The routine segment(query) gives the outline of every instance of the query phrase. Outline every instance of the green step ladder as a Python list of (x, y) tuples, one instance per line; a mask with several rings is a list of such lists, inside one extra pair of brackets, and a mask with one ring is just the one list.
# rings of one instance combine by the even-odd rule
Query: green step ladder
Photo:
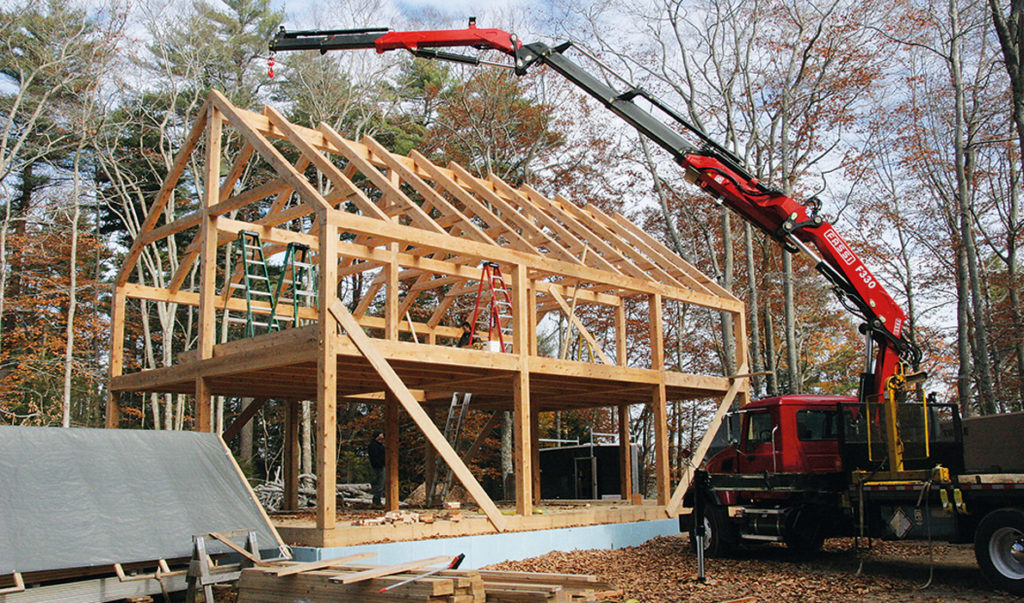
[[(245, 337), (255, 337), (257, 327), (265, 328), (267, 333), (279, 330), (279, 325), (274, 312), (276, 304), (275, 295), (271, 288), (270, 278), (259, 235), (251, 231), (240, 231), (237, 240), (242, 252), (242, 279), (240, 283), (232, 283), (230, 287), (243, 289), (246, 302), (246, 315), (244, 319), (229, 316), (229, 322), (245, 324)], [(253, 306), (257, 299), (271, 313), (264, 319), (258, 320), (254, 317)]]
[(315, 267), (310, 260), (310, 250), (308, 246), (303, 244), (292, 242), (287, 247), (281, 274), (276, 287), (273, 306), (275, 317), (278, 303), (284, 302), (292, 306), (292, 317), (277, 317), (277, 320), (291, 321), (293, 327), (305, 323), (300, 321), (299, 314), (300, 307), (316, 307), (318, 299), (317, 282)]

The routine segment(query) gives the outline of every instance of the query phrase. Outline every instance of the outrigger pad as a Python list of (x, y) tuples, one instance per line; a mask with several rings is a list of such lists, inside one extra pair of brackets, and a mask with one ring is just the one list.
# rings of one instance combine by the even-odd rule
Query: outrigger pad
[[(215, 434), (171, 431), (22, 427), (0, 426), (0, 574), (85, 567), (190, 557), (193, 534), (255, 528), (261, 547), (275, 549), (284, 546), (219, 437)], [(227, 547), (211, 541), (209, 553), (229, 552)]]

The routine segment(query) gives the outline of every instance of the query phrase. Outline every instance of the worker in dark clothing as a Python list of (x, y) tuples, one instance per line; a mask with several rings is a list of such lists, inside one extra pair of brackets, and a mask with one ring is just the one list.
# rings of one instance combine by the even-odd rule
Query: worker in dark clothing
[(370, 443), (367, 449), (370, 465), (374, 472), (374, 479), (372, 484), (373, 498), (372, 500), (375, 507), (380, 506), (382, 498), (384, 495), (386, 475), (385, 468), (385, 448), (384, 443), (385, 437), (383, 431), (377, 431)]
[(479, 342), (478, 338), (474, 337), (472, 327), (469, 322), (463, 321), (461, 325), (463, 332), (457, 344), (457, 347), (462, 348), (468, 348)]

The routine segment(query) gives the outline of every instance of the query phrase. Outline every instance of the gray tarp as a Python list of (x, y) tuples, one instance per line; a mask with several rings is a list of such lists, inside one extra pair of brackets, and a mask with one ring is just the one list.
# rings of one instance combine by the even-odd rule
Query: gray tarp
[[(256, 529), (260, 549), (277, 549), (281, 539), (267, 521), (218, 436), (191, 432), (23, 427), (0, 427), (0, 574), (190, 557), (193, 534), (240, 529)], [(227, 551), (222, 545), (213, 545), (209, 552)]]

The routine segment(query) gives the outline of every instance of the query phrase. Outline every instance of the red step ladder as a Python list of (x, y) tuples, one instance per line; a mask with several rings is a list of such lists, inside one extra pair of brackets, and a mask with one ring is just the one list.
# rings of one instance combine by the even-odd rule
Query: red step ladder
[(486, 282), (490, 296), (488, 308), (488, 336), (490, 341), (498, 341), (501, 351), (511, 353), (513, 345), (512, 340), (512, 301), (498, 264), (493, 262), (485, 261), (482, 265), (482, 272), (478, 287), (476, 303), (471, 323), (473, 330), (470, 341), (474, 341), (478, 327), (478, 320), (481, 316), (481, 302)]

